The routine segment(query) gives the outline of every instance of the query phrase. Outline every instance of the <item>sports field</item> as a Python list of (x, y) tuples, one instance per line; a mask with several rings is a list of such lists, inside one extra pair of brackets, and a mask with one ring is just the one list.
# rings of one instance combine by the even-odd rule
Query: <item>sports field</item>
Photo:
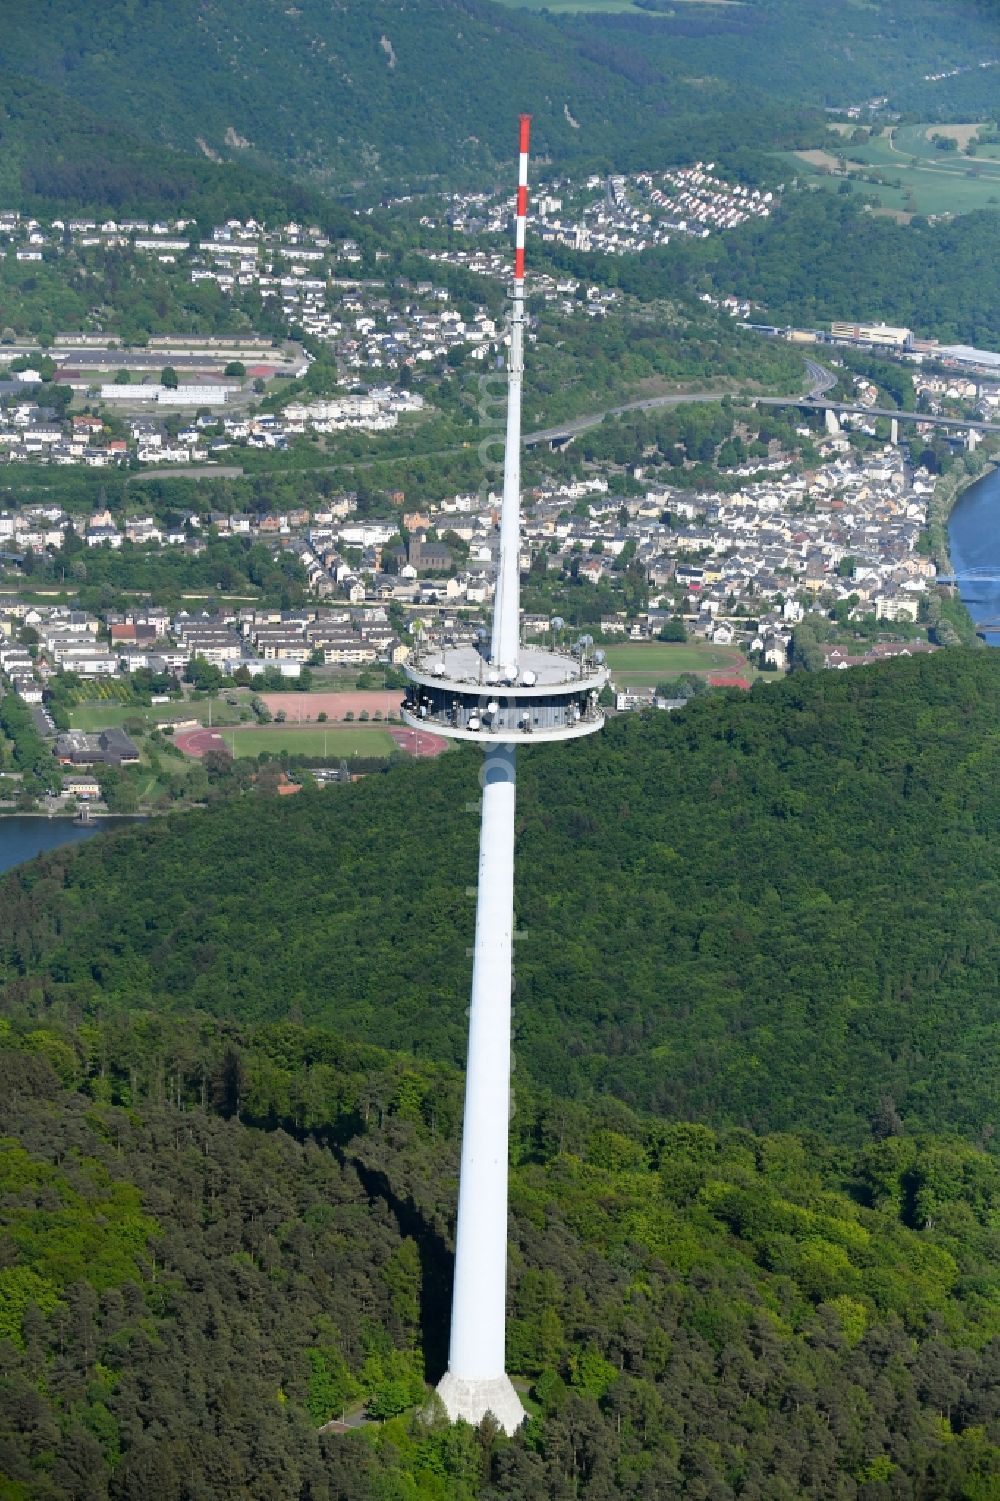
[(236, 757), (256, 757), (264, 752), (327, 757), (333, 760), (357, 755), (367, 757), (386, 757), (399, 753), (391, 733), (380, 726), (323, 727), (283, 725), (238, 727), (220, 731), (221, 740)]
[[(905, 215), (958, 215), (1000, 204), (1000, 148), (994, 145), (981, 145), (971, 157), (966, 151), (979, 126), (974, 121), (949, 124), (905, 124), (859, 142), (832, 128), (828, 151), (814, 150), (783, 154), (798, 176), (835, 191), (846, 181), (854, 194), (877, 195), (882, 211)], [(932, 138), (936, 134), (955, 140), (956, 150), (940, 151)], [(849, 178), (833, 175), (841, 157), (846, 159)]]
[(737, 650), (699, 642), (675, 643), (646, 642), (615, 645), (605, 648), (614, 683), (620, 688), (654, 687), (659, 683), (689, 671), (708, 676), (713, 673), (737, 673), (745, 677), (749, 676), (749, 668), (745, 657)]
[[(74, 706), (68, 711), (72, 728), (87, 732), (94, 732), (109, 728), (120, 727), (128, 720), (142, 720), (151, 726), (167, 721), (182, 719), (196, 719), (205, 724), (209, 721), (210, 706), (207, 700), (196, 702), (174, 700), (167, 704), (147, 706), (109, 701), (88, 701)], [(219, 699), (211, 702), (211, 716), (213, 725), (237, 721), (239, 711)]]

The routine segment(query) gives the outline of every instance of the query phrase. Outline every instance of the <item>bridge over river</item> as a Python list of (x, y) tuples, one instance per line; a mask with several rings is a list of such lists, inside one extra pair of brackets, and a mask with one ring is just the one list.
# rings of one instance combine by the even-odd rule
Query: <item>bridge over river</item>
[(938, 585), (954, 586), (973, 586), (977, 584), (995, 584), (1000, 585), (1000, 572), (993, 570), (970, 570), (952, 574), (938, 574), (935, 581)]
[(948, 549), (950, 556), (950, 571), (940, 576), (940, 583), (956, 587), (973, 620), (977, 633), (992, 647), (1000, 646), (1000, 470), (991, 469), (959, 495), (948, 520)]

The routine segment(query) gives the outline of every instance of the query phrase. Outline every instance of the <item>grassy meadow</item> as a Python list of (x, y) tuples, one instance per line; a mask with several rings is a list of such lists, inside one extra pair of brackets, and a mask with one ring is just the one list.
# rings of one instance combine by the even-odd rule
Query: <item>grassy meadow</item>
[[(881, 210), (903, 217), (963, 214), (1000, 205), (1000, 146), (984, 145), (971, 157), (965, 150), (978, 128), (978, 121), (949, 124), (903, 124), (859, 143), (840, 127), (832, 128), (828, 149), (784, 153), (784, 158), (798, 177), (837, 191), (846, 182), (853, 194), (878, 195)], [(931, 138), (935, 133), (956, 140), (956, 151), (940, 151)], [(843, 159), (852, 177), (833, 175)], [(885, 177), (884, 183), (870, 181), (871, 176)]]
[(379, 725), (343, 726), (298, 726), (286, 724), (279, 725), (238, 727), (219, 731), (226, 745), (238, 757), (258, 757), (261, 753), (320, 756), (336, 759), (358, 755), (368, 757), (389, 756), (398, 753), (398, 748), (390, 733)]
[(613, 680), (619, 688), (655, 687), (658, 683), (688, 672), (707, 674), (714, 672), (735, 671), (747, 677), (751, 674), (746, 659), (738, 650), (699, 642), (677, 643), (641, 642), (615, 645), (605, 648)]

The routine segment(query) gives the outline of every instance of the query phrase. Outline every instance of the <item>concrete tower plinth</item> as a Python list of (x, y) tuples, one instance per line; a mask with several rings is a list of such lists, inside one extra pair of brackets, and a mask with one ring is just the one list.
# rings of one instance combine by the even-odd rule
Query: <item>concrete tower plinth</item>
[(507, 1376), (482, 1380), (470, 1380), (459, 1377), (449, 1369), (437, 1386), (437, 1391), (452, 1422), (463, 1420), (477, 1426), (489, 1411), (506, 1434), (511, 1434), (521, 1425), (526, 1415), (516, 1391)]

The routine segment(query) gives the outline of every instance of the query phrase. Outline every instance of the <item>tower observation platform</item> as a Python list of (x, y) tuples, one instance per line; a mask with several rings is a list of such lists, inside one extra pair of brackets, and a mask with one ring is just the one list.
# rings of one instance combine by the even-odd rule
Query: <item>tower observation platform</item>
[(584, 645), (574, 654), (520, 645), (515, 662), (502, 666), (492, 663), (483, 644), (418, 652), (404, 668), (411, 683), (402, 710), (403, 721), (415, 728), (423, 728), (448, 738), (491, 744), (535, 743), (578, 738), (598, 731), (605, 721), (597, 699), (608, 677), (600, 652), (589, 658)]

